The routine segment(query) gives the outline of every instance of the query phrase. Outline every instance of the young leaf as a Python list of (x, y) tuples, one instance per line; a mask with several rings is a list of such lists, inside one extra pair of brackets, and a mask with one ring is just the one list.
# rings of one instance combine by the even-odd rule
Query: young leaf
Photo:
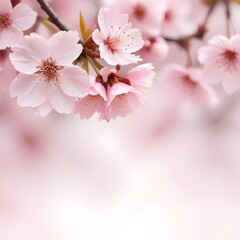
[(80, 30), (84, 41), (86, 41), (85, 32), (86, 34), (87, 29), (85, 21), (83, 16), (81, 12), (80, 13), (79, 21), (80, 23)]

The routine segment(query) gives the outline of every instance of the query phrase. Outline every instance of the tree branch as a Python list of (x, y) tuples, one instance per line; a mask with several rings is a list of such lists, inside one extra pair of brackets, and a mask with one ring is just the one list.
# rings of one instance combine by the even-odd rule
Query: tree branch
[(37, 1), (41, 7), (44, 12), (47, 13), (49, 21), (51, 22), (61, 30), (66, 31), (70, 30), (62, 23), (62, 22), (59, 17), (58, 17), (54, 11), (45, 0), (37, 0)]

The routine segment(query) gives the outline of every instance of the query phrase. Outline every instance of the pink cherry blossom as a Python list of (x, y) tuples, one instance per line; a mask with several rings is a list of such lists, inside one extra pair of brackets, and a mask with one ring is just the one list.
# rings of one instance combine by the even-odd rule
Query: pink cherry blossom
[(13, 48), (13, 52), (10, 56), (10, 59), (16, 70), (20, 72), (16, 78), (11, 84), (10, 89), (11, 97), (17, 97), (18, 105), (24, 107), (33, 107), (41, 115), (46, 115), (53, 109), (60, 113), (72, 113), (74, 110), (76, 97), (77, 98), (83, 97), (88, 94), (90, 86), (89, 78), (86, 72), (79, 67), (72, 64), (75, 59), (79, 56), (82, 50), (82, 46), (78, 44), (79, 38), (77, 32), (70, 31), (66, 32), (60, 31), (52, 36), (48, 41), (44, 38), (34, 33), (30, 34), (30, 36), (25, 36), (21, 43)]
[(157, 38), (150, 38), (145, 40), (145, 43), (143, 49), (142, 48), (143, 53), (147, 53), (159, 60), (161, 60), (165, 59), (169, 51), (169, 47), (168, 44), (165, 39), (164, 39), (160, 37), (155, 37)]
[(224, 89), (228, 93), (232, 93), (239, 89), (240, 87), (240, 35), (235, 33), (230, 39), (222, 35), (216, 36), (209, 40), (208, 45), (202, 47), (199, 51), (198, 60), (204, 65), (203, 74), (204, 81), (208, 82), (213, 84), (221, 81)]
[(194, 1), (178, 0), (168, 0), (167, 3), (162, 31), (162, 35), (166, 37), (174, 38), (179, 37), (186, 35), (191, 34), (195, 31), (196, 31), (197, 26), (194, 26), (194, 25), (190, 19), (190, 15), (192, 11), (191, 7)]
[(23, 36), (23, 32), (21, 31), (24, 31), (30, 28), (34, 23), (36, 19), (37, 15), (37, 13), (33, 11), (30, 7), (24, 4), (18, 4), (13, 8), (10, 0), (1, 0), (0, 3), (0, 49), (5, 49), (6, 47), (10, 47), (14, 46), (19, 39)]
[(171, 64), (163, 69), (161, 76), (161, 80), (165, 84), (167, 92), (171, 101), (176, 103), (191, 102), (194, 104), (203, 105), (214, 106), (217, 104), (218, 100), (217, 96), (212, 88), (202, 81), (202, 72), (200, 68), (194, 68), (192, 67), (188, 68), (175, 64)]
[(117, 1), (114, 5), (114, 7), (118, 7), (120, 11), (129, 15), (129, 18), (132, 23), (134, 27), (136, 27), (140, 29), (144, 37), (156, 37), (160, 35), (161, 33), (161, 27), (163, 22), (164, 14), (165, 11), (167, 6), (166, 0), (160, 0), (162, 1), (154, 0), (129, 0), (127, 1)]
[(136, 109), (143, 106), (144, 100), (148, 92), (151, 87), (153, 78), (155, 75), (153, 71), (153, 66), (150, 64), (143, 64), (133, 68), (122, 76), (114, 69), (110, 69), (106, 67), (102, 68), (99, 73), (95, 80), (96, 81), (92, 80), (92, 87), (90, 91), (89, 95), (79, 101), (76, 106), (76, 112), (79, 112), (81, 118), (89, 118), (96, 112), (100, 112), (100, 119), (104, 119), (108, 121), (112, 118), (116, 118), (117, 116), (124, 117), (131, 113)]
[(111, 65), (115, 65), (119, 64), (122, 65), (126, 65), (130, 63), (135, 63), (141, 60), (141, 58), (133, 53), (141, 49), (144, 43), (142, 39), (141, 32), (135, 28), (131, 28), (132, 24), (128, 22), (128, 14), (120, 14), (117, 10), (105, 8), (101, 8), (99, 12), (98, 19), (100, 30), (96, 29), (93, 33), (92, 37), (95, 42), (99, 45), (100, 55), (107, 63)]
[(97, 112), (101, 114), (105, 112), (105, 108), (107, 99), (106, 91), (104, 87), (101, 83), (97, 82), (95, 77), (91, 76), (90, 77), (90, 81), (91, 87), (88, 95), (85, 97), (81, 99), (76, 103), (75, 112), (80, 114), (80, 116), (83, 120), (84, 118), (88, 119), (93, 116), (95, 112)]

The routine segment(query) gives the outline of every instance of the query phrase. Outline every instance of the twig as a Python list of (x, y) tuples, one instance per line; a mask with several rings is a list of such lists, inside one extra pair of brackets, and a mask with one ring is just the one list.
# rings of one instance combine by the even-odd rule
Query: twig
[(51, 22), (61, 30), (66, 31), (70, 30), (62, 23), (62, 22), (59, 17), (58, 17), (54, 11), (45, 0), (37, 0), (37, 1), (41, 7), (44, 12), (47, 13), (49, 21)]

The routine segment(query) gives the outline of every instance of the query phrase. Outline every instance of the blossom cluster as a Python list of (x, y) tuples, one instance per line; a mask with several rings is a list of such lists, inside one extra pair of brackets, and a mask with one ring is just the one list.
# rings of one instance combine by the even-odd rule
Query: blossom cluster
[[(15, 3), (9, 0), (0, 0), (0, 52), (8, 52), (10, 61), (16, 72), (16, 77), (12, 81), (9, 88), (10, 96), (17, 98), (17, 104), (22, 107), (31, 107), (38, 115), (45, 116), (53, 110), (59, 113), (72, 114), (79, 114), (81, 118), (89, 118), (98, 112), (101, 119), (109, 120), (118, 116), (124, 117), (138, 108), (142, 107), (147, 94), (152, 85), (155, 75), (153, 64), (145, 61), (146, 54), (157, 64), (167, 57), (169, 50), (170, 43), (175, 43), (185, 50), (187, 54), (186, 65), (174, 63), (165, 65), (158, 76), (165, 83), (167, 91), (177, 102), (188, 101), (209, 106), (215, 106), (218, 102), (217, 94), (209, 84), (216, 83), (221, 81), (227, 93), (232, 93), (240, 88), (240, 83), (239, 79), (240, 71), (239, 63), (240, 59), (240, 35), (236, 33), (228, 36), (220, 35), (214, 36), (203, 46), (199, 49), (195, 63), (191, 58), (190, 49), (190, 42), (194, 37), (202, 40), (207, 30), (207, 17), (203, 24), (196, 26), (188, 17), (191, 13), (188, 1), (181, 0), (182, 4), (180, 9), (176, 0), (164, 0), (160, 2), (156, 0), (131, 0), (127, 2), (115, 2), (111, 6), (103, 1), (103, 5), (98, 12), (97, 23), (91, 27), (88, 27), (81, 13), (79, 31), (66, 29), (55, 23), (59, 30), (45, 21), (41, 14), (22, 1)], [(43, 23), (54, 32), (47, 36), (38, 32), (38, 26)], [(209, 9), (208, 17), (219, 1), (208, 1), (200, 3)], [(2, 57), (0, 59), (0, 71), (4, 70)], [(39, 0), (40, 6), (43, 1)]]

